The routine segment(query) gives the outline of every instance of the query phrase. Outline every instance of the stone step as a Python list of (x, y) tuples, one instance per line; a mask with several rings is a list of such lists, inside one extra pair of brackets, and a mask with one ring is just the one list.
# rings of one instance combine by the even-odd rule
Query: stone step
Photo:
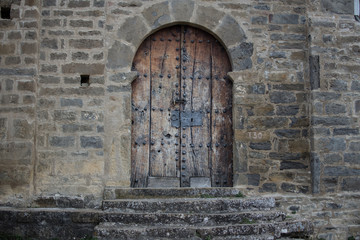
[(241, 239), (241, 237), (247, 236), (247, 239), (260, 239), (254, 236), (264, 236), (278, 238), (282, 236), (308, 236), (313, 230), (313, 225), (308, 221), (303, 221), (279, 222), (252, 224), (238, 224), (223, 226), (193, 226), (171, 225), (156, 226), (140, 225), (126, 225), (119, 223), (110, 222), (102, 223), (95, 227), (95, 236), (99, 239), (135, 239), (139, 240), (144, 239), (211, 239), (215, 238), (222, 239), (232, 237), (237, 239)]
[(133, 212), (152, 213), (156, 212), (169, 213), (209, 213), (249, 211), (264, 211), (269, 210), (275, 207), (275, 199), (270, 197), (265, 197), (261, 198), (186, 198), (164, 199), (125, 199), (109, 200), (103, 201), (103, 208), (105, 211), (124, 212)]
[(104, 200), (124, 199), (157, 198), (189, 198), (212, 197), (243, 197), (240, 189), (232, 188), (126, 188), (110, 187), (106, 187), (104, 191)]
[(102, 222), (116, 222), (124, 224), (146, 224), (150, 226), (161, 225), (166, 224), (196, 226), (207, 226), (224, 225), (244, 223), (256, 223), (273, 221), (276, 222), (284, 221), (286, 217), (285, 213), (281, 212), (273, 211), (267, 211), (265, 212), (249, 212), (231, 213), (209, 214), (204, 213), (196, 214), (172, 213), (149, 213), (145, 214), (139, 213), (106, 213), (100, 218)]

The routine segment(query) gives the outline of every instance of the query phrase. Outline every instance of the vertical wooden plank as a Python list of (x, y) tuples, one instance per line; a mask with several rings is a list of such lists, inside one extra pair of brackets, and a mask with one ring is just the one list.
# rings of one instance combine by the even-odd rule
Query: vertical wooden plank
[(151, 117), (150, 122), (151, 126), (150, 133), (151, 137), (150, 148), (150, 176), (155, 177), (177, 177), (177, 163), (179, 143), (178, 141), (179, 129), (171, 126), (171, 115), (174, 110), (174, 98), (177, 90), (179, 92), (179, 68), (177, 68), (180, 48), (180, 29), (178, 26), (164, 29), (157, 32), (151, 38), (151, 98)]
[[(202, 117), (202, 126), (182, 127), (181, 150), (181, 170), (182, 174), (181, 181), (181, 186), (186, 187), (190, 187), (190, 177), (210, 177), (209, 160), (209, 153), (207, 145), (211, 142), (210, 135), (210, 118), (207, 112), (211, 107), (210, 95), (211, 95), (210, 81), (211, 75), (211, 60), (208, 41), (214, 40), (211, 35), (190, 26), (185, 26), (182, 31), (181, 76), (182, 97), (187, 102), (183, 104), (181, 114), (188, 114), (196, 112), (200, 113)], [(182, 126), (186, 125), (183, 121)]]
[(213, 142), (212, 147), (212, 186), (221, 187), (228, 187), (232, 186), (232, 176), (233, 172), (232, 159), (232, 143), (233, 139), (232, 118), (232, 81), (225, 76), (231, 70), (231, 66), (225, 50), (220, 44), (215, 42), (213, 43), (211, 48), (212, 60), (212, 107), (213, 105), (212, 114), (212, 138)]
[(149, 149), (147, 144), (149, 143), (149, 131), (150, 109), (150, 42), (147, 38), (139, 48), (133, 62), (133, 69), (139, 72), (139, 76), (132, 84), (132, 138), (131, 143), (132, 158), (131, 187), (146, 187), (149, 168)]

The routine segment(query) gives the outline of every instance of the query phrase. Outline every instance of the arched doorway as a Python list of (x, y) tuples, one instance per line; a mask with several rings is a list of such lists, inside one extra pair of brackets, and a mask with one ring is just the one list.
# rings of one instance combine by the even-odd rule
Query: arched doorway
[(147, 38), (138, 49), (133, 62), (133, 70), (138, 71), (139, 76), (132, 84), (132, 162), (131, 187), (227, 187), (232, 186), (232, 143), (233, 139), (232, 120), (232, 81), (225, 75), (232, 69), (226, 51), (212, 35), (194, 27), (178, 25), (160, 30)]

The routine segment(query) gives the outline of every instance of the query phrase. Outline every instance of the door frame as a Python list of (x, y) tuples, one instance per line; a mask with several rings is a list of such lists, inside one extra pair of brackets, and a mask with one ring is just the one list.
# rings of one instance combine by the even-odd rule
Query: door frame
[[(117, 126), (112, 118), (119, 118), (118, 111), (108, 112), (108, 117), (105, 121), (108, 125), (110, 135), (114, 135), (114, 127), (121, 135), (109, 137), (106, 141), (108, 159), (105, 163), (105, 168), (110, 170), (105, 185), (108, 186), (115, 186), (130, 187), (131, 173), (131, 82), (137, 78), (137, 72), (131, 70), (132, 62), (137, 50), (141, 44), (147, 37), (160, 29), (173, 25), (181, 24), (193, 26), (201, 29), (211, 34), (222, 44), (228, 55), (232, 69), (228, 74), (229, 78), (233, 81), (233, 130), (234, 134), (233, 143), (233, 187), (247, 186), (247, 147), (244, 141), (239, 141), (235, 139), (236, 130), (239, 122), (243, 121), (243, 117), (236, 106), (235, 102), (246, 94), (245, 90), (247, 85), (245, 80), (250, 73), (247, 70), (252, 68), (253, 43), (246, 41), (247, 37), (236, 19), (224, 13), (224, 21), (216, 24), (211, 27), (200, 20), (190, 21), (190, 19), (184, 20), (180, 16), (170, 13), (171, 17), (169, 21), (163, 24), (149, 27), (148, 20), (140, 16), (134, 16), (132, 20), (138, 20), (143, 22), (138, 24), (141, 34), (131, 34), (130, 37), (122, 35), (123, 39), (118, 36), (111, 40), (108, 55), (116, 54), (117, 59), (115, 63), (108, 61), (107, 66), (110, 71), (107, 77), (108, 87), (115, 84), (111, 80), (115, 77), (121, 78), (120, 83), (122, 89), (122, 104), (121, 108), (125, 123)], [(119, 143), (120, 148), (113, 153), (112, 143), (116, 139)], [(118, 97), (118, 92), (106, 94), (110, 99)], [(241, 35), (241, 41), (233, 41), (233, 35)], [(128, 23), (126, 21), (120, 26), (119, 31)], [(230, 30), (232, 34), (222, 34)], [(245, 55), (241, 50), (246, 48)], [(108, 109), (112, 108), (112, 103), (110, 103)], [(119, 106), (119, 103), (113, 105)]]

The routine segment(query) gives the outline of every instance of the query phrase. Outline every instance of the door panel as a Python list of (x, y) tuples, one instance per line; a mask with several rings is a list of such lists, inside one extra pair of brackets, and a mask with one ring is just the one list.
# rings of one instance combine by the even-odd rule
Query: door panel
[(131, 187), (147, 187), (150, 179), (150, 186), (158, 185), (164, 188), (168, 179), (169, 187), (173, 186), (178, 178), (182, 187), (189, 187), (191, 181), (197, 186), (210, 181), (212, 186), (232, 186), (232, 101), (231, 97), (232, 85), (231, 81), (224, 76), (231, 70), (230, 65), (226, 52), (213, 36), (201, 30), (187, 26), (174, 26), (159, 31), (147, 38), (140, 47), (134, 59), (133, 69), (139, 72), (139, 77), (134, 81), (132, 101), (133, 106), (132, 121), (132, 170)]

